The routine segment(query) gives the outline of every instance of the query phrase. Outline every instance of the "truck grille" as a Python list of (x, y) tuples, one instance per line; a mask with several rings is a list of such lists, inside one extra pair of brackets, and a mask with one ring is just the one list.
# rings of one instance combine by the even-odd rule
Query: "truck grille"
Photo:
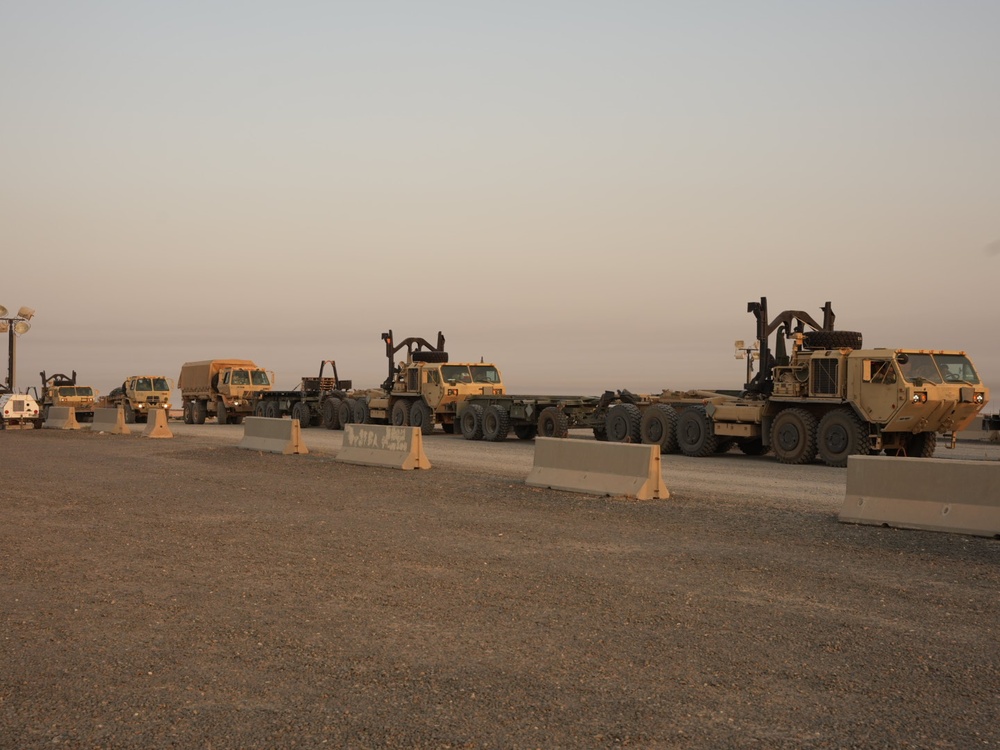
[(817, 359), (812, 361), (812, 386), (813, 394), (820, 395), (836, 395), (838, 392), (838, 367), (839, 361), (835, 359)]

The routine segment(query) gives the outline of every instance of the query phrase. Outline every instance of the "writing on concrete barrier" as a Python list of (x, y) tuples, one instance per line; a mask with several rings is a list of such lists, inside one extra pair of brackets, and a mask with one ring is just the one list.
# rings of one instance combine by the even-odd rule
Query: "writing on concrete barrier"
[(407, 451), (411, 448), (408, 443), (411, 427), (384, 426), (377, 429), (354, 427), (346, 436), (349, 447), (356, 448), (373, 448), (390, 451)]

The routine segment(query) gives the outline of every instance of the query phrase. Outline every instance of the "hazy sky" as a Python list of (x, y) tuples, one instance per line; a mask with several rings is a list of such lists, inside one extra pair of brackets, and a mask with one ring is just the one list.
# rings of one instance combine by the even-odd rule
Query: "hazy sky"
[(814, 312), (831, 299), (841, 328), (862, 331), (869, 346), (966, 349), (992, 388), (999, 389), (1000, 173), (1000, 4), (993, 0), (785, 2), (215, 2), (0, 2), (0, 304), (36, 308), (32, 330), (18, 341), (18, 386), (38, 385), (38, 371), (71, 372), (105, 393), (132, 373), (177, 375), (184, 360), (247, 357), (278, 374), (278, 387), (291, 388), (328, 357), (359, 386), (375, 386), (385, 375), (381, 331), (431, 338), (444, 331), (452, 358), (493, 360), (515, 393), (741, 386), (745, 366), (733, 358), (733, 340), (755, 338), (746, 303), (767, 295), (772, 313), (791, 308)]

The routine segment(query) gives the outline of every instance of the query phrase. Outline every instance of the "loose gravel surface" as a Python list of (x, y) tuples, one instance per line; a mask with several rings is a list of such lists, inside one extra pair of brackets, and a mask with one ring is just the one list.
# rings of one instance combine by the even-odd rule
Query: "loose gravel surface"
[[(0, 747), (5, 748), (375, 748), (844, 748), (974, 748), (1000, 745), (1000, 540), (837, 523), (845, 472), (821, 466), (791, 467), (735, 454), (706, 459), (664, 458), (671, 500), (644, 502), (528, 488), (522, 481), (532, 456), (529, 443), (474, 444), (441, 435), (425, 440), (433, 470), (406, 472), (338, 464), (326, 430), (306, 430), (309, 456), (273, 456), (235, 448), (240, 428), (172, 425), (174, 440), (34, 430), (0, 432), (0, 618)], [(976, 445), (966, 451), (997, 461), (1000, 448)]]

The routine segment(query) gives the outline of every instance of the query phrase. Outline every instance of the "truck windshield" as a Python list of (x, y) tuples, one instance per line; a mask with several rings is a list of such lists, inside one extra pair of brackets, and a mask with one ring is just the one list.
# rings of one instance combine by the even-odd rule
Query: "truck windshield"
[(268, 376), (266, 372), (262, 370), (256, 370), (251, 372), (252, 378), (252, 384), (255, 386), (269, 386), (270, 384)]
[(168, 381), (164, 378), (153, 378), (153, 390), (158, 391), (169, 391), (170, 387)]
[(233, 370), (231, 375), (230, 384), (233, 385), (250, 385), (249, 373), (245, 370)]
[(907, 381), (912, 382), (917, 380), (935, 383), (942, 383), (942, 378), (934, 362), (932, 355), (928, 354), (906, 354), (897, 358), (903, 376)]
[(446, 381), (454, 383), (459, 382), (468, 383), (472, 382), (472, 376), (467, 365), (443, 365), (441, 368), (442, 377)]
[(87, 397), (93, 397), (93, 391), (91, 387), (78, 387), (76, 390), (78, 396)]
[(471, 365), (470, 369), (472, 373), (473, 382), (480, 383), (486, 383), (497, 384), (501, 382), (500, 374), (495, 367), (488, 365)]
[(972, 364), (967, 357), (960, 355), (948, 355), (941, 354), (933, 356), (945, 382), (961, 382), (973, 385), (979, 384), (980, 380)]
[(152, 391), (152, 384), (150, 378), (139, 378), (136, 380), (135, 389), (137, 391)]

